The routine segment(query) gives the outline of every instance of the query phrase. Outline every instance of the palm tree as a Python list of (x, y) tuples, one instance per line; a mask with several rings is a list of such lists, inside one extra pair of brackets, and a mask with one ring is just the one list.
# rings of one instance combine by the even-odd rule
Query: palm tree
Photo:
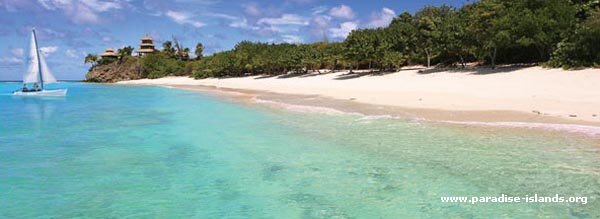
[(165, 43), (164, 41), (162, 45), (163, 47), (163, 52), (169, 56), (173, 56), (175, 52), (174, 47), (173, 49), (172, 42), (170, 41), (165, 41)]
[(203, 53), (204, 47), (202, 43), (197, 43), (196, 48), (195, 46), (195, 51), (196, 59), (199, 60), (203, 57)]
[(189, 59), (190, 49), (188, 48), (184, 48), (183, 51), (183, 58), (184, 60), (188, 60)]
[(88, 54), (85, 58), (84, 63), (90, 63), (92, 64), (92, 68), (96, 66), (98, 61), (98, 57), (97, 56), (92, 54)]
[(131, 56), (133, 52), (133, 47), (129, 46), (125, 46), (127, 47), (124, 47), (120, 49), (118, 49), (118, 53), (117, 51), (120, 60), (123, 60), (124, 57)]

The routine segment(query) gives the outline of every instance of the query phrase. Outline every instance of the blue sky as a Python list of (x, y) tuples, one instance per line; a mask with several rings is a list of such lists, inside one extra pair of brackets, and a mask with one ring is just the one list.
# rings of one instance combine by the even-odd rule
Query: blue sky
[(31, 29), (35, 27), (38, 32), (39, 43), (52, 71), (58, 79), (83, 79), (89, 67), (82, 62), (86, 53), (101, 53), (106, 47), (118, 48), (128, 45), (136, 47), (142, 35), (151, 35), (157, 44), (175, 37), (187, 47), (193, 48), (198, 41), (206, 46), (205, 54), (230, 49), (238, 42), (242, 40), (269, 42), (287, 42), (292, 43), (321, 41), (326, 38), (331, 41), (342, 41), (351, 29), (386, 26), (394, 16), (406, 11), (413, 12), (426, 5), (437, 5), (446, 4), (457, 6), (464, 4), (468, 0), (379, 0), (342, 1), (294, 0), (269, 1), (265, 0), (243, 1), (209, 0), (15, 0), (0, 0), (0, 80), (20, 80), (22, 72), (26, 70), (28, 43)]

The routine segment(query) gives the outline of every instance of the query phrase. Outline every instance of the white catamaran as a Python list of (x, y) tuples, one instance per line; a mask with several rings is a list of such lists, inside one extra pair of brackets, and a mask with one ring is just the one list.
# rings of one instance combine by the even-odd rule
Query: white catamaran
[[(46, 90), (44, 87), (45, 84), (55, 83), (57, 80), (51, 73), (45, 61), (44, 57), (40, 53), (40, 51), (38, 47), (35, 29), (32, 32), (32, 36), (30, 45), (31, 49), (30, 51), (29, 70), (24, 74), (23, 81), (23, 88), (14, 92), (13, 95), (26, 96), (65, 96), (67, 93), (67, 89)], [(31, 89), (27, 85), (32, 85)]]

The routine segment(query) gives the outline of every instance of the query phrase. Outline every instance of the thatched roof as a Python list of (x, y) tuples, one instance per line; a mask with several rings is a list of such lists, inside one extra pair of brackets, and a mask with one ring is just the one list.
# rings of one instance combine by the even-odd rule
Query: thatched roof
[(103, 57), (117, 57), (117, 54), (116, 54), (114, 49), (112, 48), (107, 48), (104, 53), (101, 53), (100, 56)]

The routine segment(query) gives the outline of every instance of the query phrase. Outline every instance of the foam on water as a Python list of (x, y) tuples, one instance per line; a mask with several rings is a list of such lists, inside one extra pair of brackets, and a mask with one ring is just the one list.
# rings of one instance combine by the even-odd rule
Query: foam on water
[(583, 134), (593, 136), (600, 135), (600, 127), (595, 126), (591, 126), (570, 124), (562, 124), (542, 123), (520, 122), (473, 122), (451, 121), (439, 121), (441, 122), (453, 124), (460, 124), (482, 126), (502, 127), (513, 128), (521, 128), (540, 129), (556, 131), (562, 131), (566, 132)]
[(356, 112), (346, 112), (329, 107), (313, 106), (284, 103), (279, 101), (264, 100), (259, 98), (253, 98), (254, 102), (261, 104), (265, 104), (276, 107), (295, 112), (306, 113), (316, 113), (330, 115), (347, 115), (360, 116), (360, 118), (355, 121), (368, 122), (373, 120), (388, 119), (399, 119), (417, 122), (438, 122), (452, 124), (457, 124), (479, 126), (499, 127), (510, 128), (521, 128), (538, 129), (583, 134), (591, 136), (595, 136), (600, 135), (600, 127), (596, 126), (592, 126), (571, 124), (540, 123), (530, 122), (489, 122), (467, 121), (435, 120), (431, 120), (420, 117), (406, 118), (390, 115), (367, 115)]
[(258, 98), (254, 98), (253, 101), (260, 104), (265, 104), (276, 107), (295, 112), (304, 113), (317, 113), (329, 115), (356, 115), (363, 116), (363, 114), (346, 112), (332, 108), (328, 107), (309, 106), (305, 105), (290, 104), (277, 101), (266, 100)]

